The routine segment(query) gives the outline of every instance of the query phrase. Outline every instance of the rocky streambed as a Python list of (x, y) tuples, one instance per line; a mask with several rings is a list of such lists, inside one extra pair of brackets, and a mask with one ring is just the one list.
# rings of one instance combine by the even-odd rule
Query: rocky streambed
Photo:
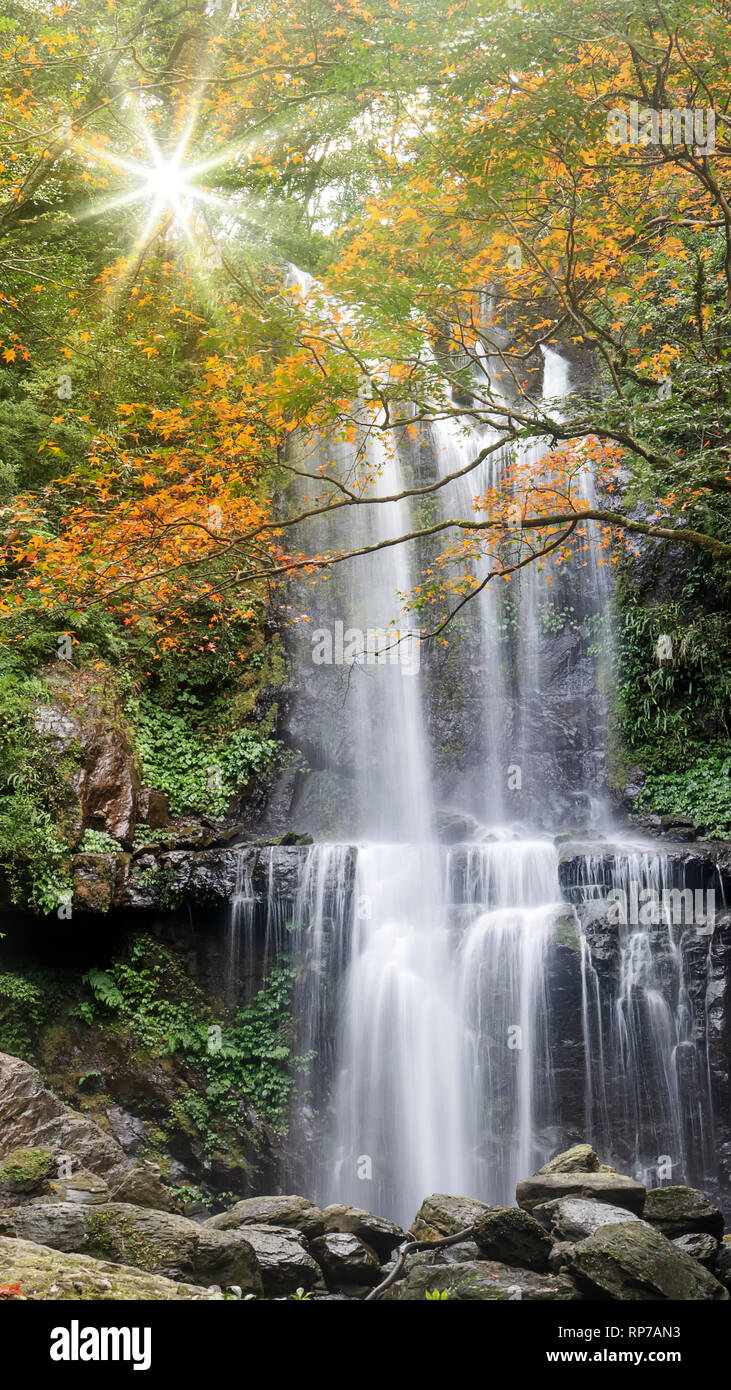
[(114, 1141), (86, 1117), (75, 1113), (39, 1084), (38, 1073), (17, 1059), (2, 1057), (0, 1067), (13, 1072), (14, 1085), (0, 1095), (0, 1298), (42, 1300), (220, 1300), (226, 1298), (289, 1300), (417, 1301), (434, 1298), (468, 1301), (690, 1300), (728, 1301), (731, 1284), (731, 1237), (724, 1237), (724, 1218), (717, 1204), (701, 1191), (677, 1184), (651, 1190), (604, 1164), (588, 1144), (574, 1145), (518, 1184), (515, 1206), (493, 1206), (468, 1195), (430, 1194), (421, 1204), (408, 1231), (366, 1210), (340, 1204), (318, 1207), (305, 1196), (277, 1194), (247, 1198), (212, 1216), (185, 1216), (180, 1193), (163, 1182), (156, 1164), (132, 1162)]

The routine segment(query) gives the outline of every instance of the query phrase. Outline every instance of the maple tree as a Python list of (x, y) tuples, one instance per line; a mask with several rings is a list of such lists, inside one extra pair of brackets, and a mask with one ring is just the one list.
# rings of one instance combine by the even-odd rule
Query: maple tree
[[(228, 620), (251, 621), (290, 574), (311, 575), (353, 555), (352, 549), (309, 550), (302, 523), (315, 515), (383, 503), (365, 439), (376, 434), (389, 450), (433, 420), (469, 421), (475, 432), (459, 473), (468, 481), (488, 453), (504, 458), (498, 483), (474, 491), (468, 514), (455, 512), (452, 476), (397, 492), (420, 502), (443, 492), (443, 513), (404, 532), (404, 542), (444, 543), (419, 587), (418, 600), (470, 597), (477, 558), (499, 577), (626, 533), (680, 541), (728, 563), (728, 347), (731, 292), (727, 14), (708, 2), (689, 15), (680, 4), (595, 8), (568, 0), (504, 9), (493, 0), (468, 0), (450, 7), (396, 0), (376, 9), (353, 2), (222, 4), (27, 4), (15, 0), (5, 22), (0, 189), (0, 355), (5, 364), (5, 453), (14, 456), (1, 518), (5, 559), (2, 602), (11, 641), (27, 641), (29, 616), (51, 613), (73, 632), (79, 609), (100, 606), (162, 651), (190, 641), (215, 647)], [(642, 109), (714, 112), (714, 150), (684, 140), (642, 143), (609, 139), (611, 112)], [(583, 364), (584, 387), (560, 402), (541, 397), (542, 349), (553, 347)], [(310, 469), (301, 441), (324, 437), (353, 446), (347, 479), (334, 463)], [(600, 503), (583, 486), (588, 468), (595, 477)]]

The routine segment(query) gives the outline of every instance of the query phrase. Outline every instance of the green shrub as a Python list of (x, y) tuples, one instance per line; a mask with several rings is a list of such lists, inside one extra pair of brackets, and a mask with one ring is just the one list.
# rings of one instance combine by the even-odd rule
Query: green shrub
[(87, 853), (117, 853), (123, 848), (118, 840), (104, 831), (86, 829), (78, 847), (80, 852)]
[(134, 940), (125, 959), (114, 962), (106, 971), (92, 970), (83, 977), (93, 996), (92, 1007), (127, 1024), (138, 1041), (154, 1055), (181, 1053), (201, 1082), (201, 1091), (191, 1090), (177, 1108), (202, 1133), (208, 1151), (219, 1143), (221, 1125), (241, 1126), (240, 1103), (242, 1099), (279, 1131), (285, 1126), (288, 1097), (293, 1083), (293, 1066), (290, 1005), (294, 971), (287, 962), (274, 967), (250, 1005), (215, 1023), (203, 994), (187, 976), (181, 963), (151, 937), (141, 936)]
[(711, 838), (731, 838), (731, 745), (724, 754), (716, 751), (703, 758), (694, 758), (691, 768), (678, 772), (649, 772), (638, 800), (638, 809), (651, 811), (661, 814), (678, 813), (689, 816), (700, 829)]
[(64, 774), (70, 758), (59, 759), (34, 727), (32, 713), (45, 696), (45, 687), (39, 679), (19, 679), (7, 672), (0, 679), (0, 867), (8, 883), (12, 901), (48, 913), (71, 896), (70, 853), (59, 830), (59, 821), (68, 797)]
[(224, 815), (234, 795), (254, 776), (267, 774), (281, 761), (284, 751), (281, 743), (252, 729), (242, 727), (228, 735), (225, 742), (209, 742), (180, 715), (162, 708), (144, 695), (131, 709), (135, 720), (144, 783), (166, 793), (172, 814), (179, 815), (186, 813)]
[(62, 998), (62, 990), (57, 979), (46, 972), (32, 971), (25, 973), (0, 973), (0, 1050), (32, 1062), (35, 1042), (41, 1028), (52, 1019), (58, 1011)]

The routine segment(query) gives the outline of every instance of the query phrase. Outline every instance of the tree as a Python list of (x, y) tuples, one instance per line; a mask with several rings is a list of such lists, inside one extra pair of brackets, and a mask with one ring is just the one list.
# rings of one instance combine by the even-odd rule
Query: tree
[[(679, 3), (595, 7), (567, 0), (505, 10), (494, 0), (466, 0), (445, 12), (427, 0), (394, 0), (374, 13), (358, 3), (242, 4), (234, 20), (215, 6), (134, 5), (70, 34), (63, 6), (50, 29), (26, 6), (40, 30), (19, 40), (9, 56), (7, 123), (23, 170), (0, 218), (8, 244), (37, 247), (35, 266), (58, 276), (45, 323), (2, 344), (11, 370), (41, 379), (56, 351), (108, 363), (124, 334), (119, 388), (112, 403), (57, 408), (59, 430), (88, 423), (88, 454), (58, 477), (21, 493), (5, 516), (11, 557), (6, 605), (104, 603), (128, 623), (152, 620), (163, 641), (174, 642), (197, 606), (219, 623), (229, 607), (264, 603), (272, 584), (346, 560), (352, 551), (311, 554), (303, 541), (302, 521), (333, 510), (381, 505), (364, 451), (345, 480), (331, 467), (305, 478), (306, 499), (274, 509), (271, 497), (290, 477), (308, 473), (292, 443), (317, 431), (358, 444), (372, 432), (390, 441), (434, 418), (466, 418), (491, 435), (459, 472), (474, 473), (485, 450), (512, 452), (499, 485), (478, 497), (469, 515), (442, 515), (381, 544), (443, 536), (445, 546), (419, 592), (440, 602), (440, 623), (475, 589), (471, 577), (480, 556), (495, 577), (625, 532), (679, 541), (728, 564), (731, 234), (726, 13), (706, 3), (690, 15)], [(553, 346), (593, 362), (589, 388), (560, 403), (540, 399), (540, 349)], [(118, 254), (85, 279), (73, 212), (80, 186), (88, 186), (97, 213), (112, 233)], [(50, 103), (59, 120), (71, 69), (76, 96), (71, 146), (49, 142), (39, 114)], [(580, 482), (588, 466), (596, 473), (603, 504), (590, 504)], [(7, 314), (23, 316), (37, 287), (6, 299)], [(316, 276), (303, 295), (287, 269), (293, 261)], [(422, 501), (452, 483), (445, 479), (407, 492)], [(148, 213), (126, 237), (127, 209), (140, 203)], [(543, 441), (532, 463), (523, 445)], [(83, 281), (84, 315), (74, 312)]]

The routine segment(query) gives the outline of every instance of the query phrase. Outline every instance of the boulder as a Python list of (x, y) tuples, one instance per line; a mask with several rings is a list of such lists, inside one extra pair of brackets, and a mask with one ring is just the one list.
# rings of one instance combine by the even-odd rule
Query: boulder
[(597, 1172), (600, 1168), (600, 1162), (596, 1153), (589, 1144), (582, 1143), (575, 1145), (569, 1149), (557, 1155), (538, 1170), (538, 1174), (557, 1173)]
[(322, 1211), (306, 1198), (295, 1196), (264, 1196), (240, 1201), (226, 1211), (208, 1219), (203, 1225), (220, 1230), (231, 1230), (254, 1224), (260, 1226), (269, 1225), (296, 1229), (309, 1238), (321, 1235), (326, 1228)]
[(74, 1111), (44, 1086), (37, 1070), (17, 1057), (0, 1052), (0, 1158), (18, 1147), (42, 1147), (48, 1149), (57, 1160), (62, 1157), (71, 1160), (71, 1168), (78, 1167), (102, 1177), (115, 1186), (120, 1182), (131, 1165), (117, 1141), (87, 1117)]
[(472, 815), (446, 810), (437, 810), (432, 817), (435, 834), (441, 843), (451, 845), (474, 840), (479, 832), (479, 824)]
[(221, 1300), (223, 1294), (186, 1283), (180, 1283), (139, 1269), (95, 1259), (82, 1254), (67, 1254), (21, 1239), (0, 1236), (0, 1284), (20, 1284), (25, 1299), (44, 1301), (133, 1301), (144, 1300), (166, 1301), (189, 1300)]
[(22, 1147), (9, 1151), (0, 1162), (0, 1193), (15, 1196), (30, 1194), (39, 1190), (56, 1171), (56, 1162), (50, 1150), (42, 1147)]
[(629, 1222), (599, 1228), (593, 1235), (575, 1246), (569, 1261), (570, 1273), (592, 1289), (595, 1296), (622, 1301), (672, 1301), (729, 1300), (729, 1293), (702, 1265), (645, 1222)]
[(13, 1208), (0, 1211), (0, 1235), (9, 1238), (15, 1237), (65, 1252), (82, 1252), (86, 1243), (86, 1230), (84, 1209), (77, 1203), (32, 1203), (21, 1208)]
[(180, 1213), (182, 1205), (180, 1199), (162, 1182), (158, 1165), (147, 1164), (135, 1169), (125, 1176), (113, 1195), (113, 1202), (124, 1203), (164, 1211)]
[(614, 1206), (606, 1202), (578, 1197), (564, 1197), (536, 1206), (533, 1211), (534, 1218), (558, 1241), (576, 1242), (587, 1238), (602, 1226), (638, 1220), (636, 1215), (628, 1209)]
[(553, 1244), (551, 1250), (549, 1257), (549, 1268), (551, 1272), (558, 1273), (562, 1271), (568, 1272), (570, 1258), (573, 1253), (574, 1248), (574, 1244), (571, 1242), (560, 1241)]
[(515, 1208), (505, 1208), (479, 1217), (474, 1226), (474, 1238), (482, 1258), (500, 1261), (511, 1266), (516, 1265), (541, 1272), (547, 1271), (552, 1241), (539, 1222), (525, 1212)]
[(503, 1208), (494, 1207), (473, 1198), (435, 1193), (424, 1200), (409, 1230), (412, 1238), (416, 1240), (434, 1240), (457, 1233), (473, 1226), (477, 1218)]
[(372, 1248), (382, 1261), (387, 1259), (394, 1248), (408, 1239), (406, 1233), (393, 1222), (360, 1209), (338, 1204), (331, 1204), (322, 1211), (325, 1232), (341, 1232), (355, 1235)]
[(562, 1197), (575, 1196), (594, 1200), (626, 1208), (638, 1216), (642, 1215), (646, 1193), (644, 1185), (630, 1178), (612, 1171), (585, 1172), (565, 1172), (538, 1173), (518, 1183), (516, 1191), (518, 1206), (531, 1213), (538, 1206)]
[[(465, 1240), (450, 1246), (443, 1247), (432, 1252), (424, 1252), (434, 1264), (442, 1265), (461, 1264), (475, 1261), (481, 1258), (479, 1249), (475, 1241)], [(395, 1262), (395, 1258), (383, 1269), (388, 1273)]]
[(201, 1284), (239, 1285), (246, 1291), (261, 1293), (262, 1283), (255, 1254), (249, 1241), (238, 1232), (222, 1232), (211, 1230), (181, 1216), (120, 1203), (108, 1203), (92, 1207), (69, 1202), (43, 1205), (39, 1203), (0, 1212), (0, 1233), (66, 1252), (85, 1253), (97, 1259), (128, 1265), (175, 1280)]
[(566, 1274), (547, 1275), (486, 1260), (445, 1265), (435, 1265), (418, 1255), (413, 1257), (406, 1277), (386, 1290), (383, 1296), (383, 1301), (424, 1301), (432, 1291), (446, 1292), (452, 1301), (572, 1301), (581, 1297), (574, 1283)]
[(719, 1280), (727, 1289), (731, 1289), (731, 1239), (725, 1236), (724, 1239), (718, 1248), (715, 1271)]
[(719, 1243), (716, 1237), (703, 1232), (686, 1234), (673, 1239), (672, 1243), (677, 1247), (714, 1271), (716, 1270)]
[[(309, 1253), (304, 1235), (295, 1228), (265, 1224), (246, 1225), (246, 1239), (251, 1245), (257, 1257), (265, 1294), (272, 1296), (290, 1293), (301, 1287), (307, 1290), (323, 1283), (322, 1270)], [(203, 1230), (210, 1228), (208, 1223), (204, 1223)]]
[(376, 1254), (362, 1239), (352, 1233), (330, 1232), (313, 1240), (310, 1247), (311, 1253), (323, 1271), (329, 1287), (354, 1284), (361, 1286), (378, 1284), (381, 1279), (380, 1263)]
[(48, 1185), (48, 1191), (39, 1200), (45, 1203), (54, 1200), (61, 1203), (75, 1203), (81, 1205), (98, 1205), (109, 1201), (111, 1191), (104, 1179), (92, 1173), (79, 1169), (68, 1178), (61, 1178), (51, 1181)]
[(681, 1185), (655, 1189), (648, 1192), (643, 1212), (643, 1218), (658, 1228), (662, 1233), (670, 1238), (686, 1234), (705, 1232), (721, 1237), (724, 1229), (724, 1219), (720, 1207), (702, 1191)]

